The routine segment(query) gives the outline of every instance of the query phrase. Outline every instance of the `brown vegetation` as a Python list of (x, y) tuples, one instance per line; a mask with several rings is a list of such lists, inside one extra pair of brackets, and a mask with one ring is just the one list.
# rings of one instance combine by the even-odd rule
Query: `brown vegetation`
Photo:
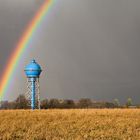
[(27, 110), (6, 110), (8, 111), (0, 110), (0, 139), (3, 140), (23, 140), (21, 139), (28, 140), (85, 140), (136, 140), (140, 139), (140, 109), (70, 109), (68, 110), (43, 110), (39, 111), (37, 110), (33, 111)]

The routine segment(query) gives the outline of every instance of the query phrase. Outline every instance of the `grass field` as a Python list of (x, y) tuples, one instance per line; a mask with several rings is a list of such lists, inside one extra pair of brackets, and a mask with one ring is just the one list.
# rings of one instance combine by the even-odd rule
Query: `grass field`
[(140, 140), (140, 109), (100, 109), (102, 110), (94, 109), (76, 109), (74, 110), (43, 110), (39, 111), (19, 110), (10, 110), (0, 111), (0, 139), (5, 140), (23, 140), (21, 139), (30, 140), (85, 140)]

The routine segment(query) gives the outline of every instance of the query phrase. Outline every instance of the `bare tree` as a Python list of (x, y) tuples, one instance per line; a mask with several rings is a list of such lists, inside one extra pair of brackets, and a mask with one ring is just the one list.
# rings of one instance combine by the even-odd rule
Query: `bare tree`
[(132, 106), (132, 99), (130, 98), (128, 98), (126, 104), (127, 107)]
[(83, 98), (79, 100), (78, 105), (79, 108), (87, 108), (92, 107), (92, 101), (88, 98)]

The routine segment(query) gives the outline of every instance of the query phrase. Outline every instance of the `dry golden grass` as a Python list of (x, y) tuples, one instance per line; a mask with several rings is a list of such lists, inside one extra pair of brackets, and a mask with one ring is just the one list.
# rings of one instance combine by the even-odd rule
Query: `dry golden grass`
[(0, 111), (0, 139), (5, 140), (23, 140), (21, 139), (30, 140), (85, 140), (140, 140), (140, 109), (100, 109), (102, 110), (95, 109), (76, 109), (74, 110), (43, 110), (39, 111), (21, 110), (14, 110)]

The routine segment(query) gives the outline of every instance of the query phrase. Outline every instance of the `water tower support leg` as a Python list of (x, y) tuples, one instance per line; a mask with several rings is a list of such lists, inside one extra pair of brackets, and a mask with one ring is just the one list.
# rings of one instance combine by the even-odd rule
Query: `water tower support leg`
[(41, 109), (40, 96), (40, 89), (39, 82), (39, 78), (37, 78), (37, 94), (38, 106), (39, 111)]
[(33, 111), (35, 108), (35, 78), (31, 78), (31, 84), (32, 82), (31, 86), (32, 90), (31, 97), (31, 107)]

